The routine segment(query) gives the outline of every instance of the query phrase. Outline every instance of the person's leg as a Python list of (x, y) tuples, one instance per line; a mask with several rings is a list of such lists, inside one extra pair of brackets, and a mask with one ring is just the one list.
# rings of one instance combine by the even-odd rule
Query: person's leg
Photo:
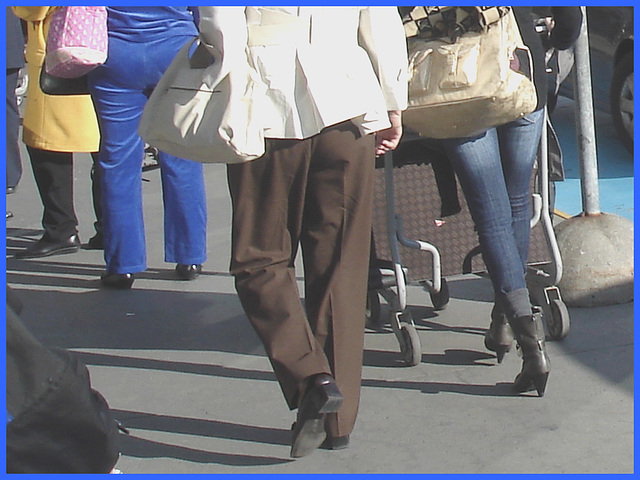
[(466, 139), (443, 140), (443, 144), (457, 174), (472, 217), (477, 230), (483, 257), (497, 295), (525, 288), (524, 272), (513, 230), (511, 208), (502, 166), (496, 129), (492, 129), (480, 136)]
[(102, 215), (102, 205), (100, 184), (101, 180), (99, 160), (99, 152), (92, 152), (92, 166), (90, 174), (92, 198), (93, 207), (96, 220), (94, 223), (95, 234), (88, 242), (86, 248), (91, 249), (103, 249)]
[(544, 110), (538, 110), (518, 120), (505, 125), (498, 128), (498, 133), (504, 176), (511, 206), (512, 224), (514, 235), (522, 263), (522, 267), (525, 272), (530, 240), (531, 200), (531, 180), (533, 167), (538, 149), (544, 120)]
[(164, 221), (165, 261), (189, 266), (194, 265), (201, 265), (206, 259), (207, 214), (206, 195), (203, 174), (203, 164), (192, 161), (177, 158), (159, 151), (159, 161), (163, 189)]
[(22, 165), (18, 140), (19, 132), (20, 118), (19, 111), (16, 99), (15, 90), (17, 85), (19, 68), (7, 69), (6, 87), (7, 93), (6, 128), (6, 181), (7, 193), (12, 192), (18, 184), (22, 174)]
[(73, 164), (72, 153), (47, 151), (27, 146), (34, 176), (43, 206), (42, 225), (44, 229), (44, 236), (26, 249), (16, 253), (16, 258), (37, 258), (66, 253), (72, 253), (78, 250), (80, 246), (80, 242), (77, 232), (77, 220), (74, 209), (73, 200)]
[[(514, 237), (518, 246), (522, 268), (526, 273), (526, 264), (529, 246), (531, 209), (530, 202), (530, 180), (544, 122), (544, 110), (539, 110), (523, 118), (503, 126), (498, 129), (503, 167), (511, 207)], [(540, 397), (544, 395), (550, 367), (544, 341), (545, 335), (540, 312), (533, 310), (529, 302), (528, 290), (522, 289), (506, 293), (504, 299), (505, 313), (517, 341), (521, 348), (523, 361), (522, 370), (515, 380), (514, 386), (517, 391), (523, 392), (536, 389)]]
[[(500, 306), (523, 353), (523, 364), (521, 373), (517, 376), (513, 386), (520, 392), (536, 389), (540, 396), (544, 395), (549, 371), (549, 364), (545, 348), (540, 315), (534, 314), (530, 301), (525, 279), (525, 267), (520, 250), (524, 245), (519, 246), (513, 224), (512, 203), (507, 186), (498, 144), (498, 132), (494, 129), (479, 137), (457, 141), (444, 141), (445, 146), (457, 172), (479, 235), (482, 251), (496, 294), (496, 305)], [(512, 161), (508, 177), (513, 177), (518, 172), (521, 177), (510, 187), (514, 192), (515, 208), (518, 218), (515, 224), (524, 229), (525, 216), (528, 223), (530, 215), (523, 196), (528, 195), (531, 170), (525, 166), (530, 160), (531, 150), (537, 148), (536, 128), (530, 135), (521, 141), (522, 145), (513, 141), (505, 147), (514, 157), (522, 147), (522, 154), (526, 159), (515, 168)], [(516, 130), (516, 126), (508, 126)]]
[[(199, 267), (206, 259), (206, 241), (207, 219), (206, 196), (202, 164), (189, 160), (181, 159), (159, 151), (158, 160), (161, 171), (163, 194), (164, 218), (165, 261), (175, 263), (188, 269), (178, 271), (178, 275), (186, 279), (194, 278), (199, 272)], [(148, 46), (145, 53), (150, 60), (147, 71), (147, 80), (151, 86), (155, 86), (173, 58), (190, 38), (185, 36), (173, 36)], [(198, 269), (193, 271), (187, 270), (194, 266)]]
[(373, 135), (362, 137), (350, 121), (325, 130), (315, 138), (308, 179), (308, 184), (301, 238), (305, 277), (305, 307), (315, 337), (326, 353), (334, 377), (344, 400), (338, 412), (327, 416), (326, 428), (330, 438), (349, 436), (353, 429), (359, 407), (366, 299), (370, 247), (375, 145)]
[(306, 183), (313, 139), (269, 142), (267, 154), (260, 159), (242, 165), (228, 165), (228, 178), (233, 207), (232, 250), (231, 272), (235, 278), (236, 289), (246, 314), (264, 345), (288, 405), (292, 409), (297, 408), (296, 420), (292, 428), (291, 456), (295, 458), (307, 455), (319, 447), (326, 437), (325, 426), (326, 415), (337, 412), (344, 400), (332, 376), (330, 366), (322, 346), (314, 336), (314, 332), (299, 298), (294, 265), (305, 208)]
[(54, 152), (27, 146), (35, 180), (43, 206), (42, 225), (45, 231), (44, 238), (51, 242), (65, 240), (77, 233), (77, 227), (78, 223), (74, 208), (73, 185), (73, 154), (66, 152)]
[(303, 211), (310, 146), (310, 140), (270, 140), (267, 155), (249, 163), (227, 165), (228, 182), (232, 203), (232, 246), (230, 272), (234, 277), (237, 292), (246, 314), (264, 345), (289, 408), (294, 409), (298, 407), (301, 383), (313, 374), (332, 372), (322, 347), (315, 338), (300, 299), (294, 266)]
[(513, 341), (513, 335), (507, 321), (506, 311), (517, 311), (523, 314), (530, 310), (529, 298), (518, 244), (514, 235), (510, 202), (501, 161), (497, 131), (493, 129), (475, 138), (444, 140), (443, 145), (458, 177), (477, 231), (483, 258), (491, 279), (495, 294), (495, 303), (492, 309), (490, 326), (485, 336), (485, 347), (495, 352), (499, 363), (511, 348)]
[(102, 217), (104, 241), (104, 255), (107, 272), (114, 274), (130, 274), (146, 270), (146, 255), (142, 200), (142, 177), (143, 143), (137, 133), (138, 123), (147, 97), (144, 92), (145, 84), (143, 77), (144, 53), (143, 46), (110, 38), (110, 54), (106, 63), (90, 72), (89, 83), (101, 130), (101, 144), (99, 157), (102, 197)]

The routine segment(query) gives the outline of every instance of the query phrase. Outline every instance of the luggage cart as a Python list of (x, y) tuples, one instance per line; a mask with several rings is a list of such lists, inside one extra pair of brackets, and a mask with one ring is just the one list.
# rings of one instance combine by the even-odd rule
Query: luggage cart
[[(461, 190), (456, 186), (461, 211), (444, 220), (436, 209), (441, 202), (433, 176), (426, 175), (426, 168), (430, 161), (395, 161), (394, 155), (386, 154), (376, 170), (375, 205), (374, 211), (385, 211), (384, 219), (373, 216), (372, 253), (367, 302), (367, 327), (379, 330), (383, 323), (380, 297), (384, 298), (390, 308), (389, 324), (398, 341), (405, 365), (410, 366), (417, 365), (421, 359), (421, 344), (406, 299), (406, 287), (409, 282), (417, 282), (429, 293), (434, 310), (443, 310), (450, 301), (446, 275), (473, 273), (484, 274), (485, 268), (480, 257), (473, 225)], [(562, 275), (562, 262), (554, 232), (549, 205), (548, 132), (554, 133), (547, 117), (547, 127), (543, 129), (536, 170), (532, 180), (532, 234), (527, 273), (527, 283), (533, 304), (541, 307), (550, 339), (561, 340), (568, 334), (570, 326), (569, 313), (557, 287)], [(401, 143), (429, 141), (410, 134), (406, 134)], [(444, 153), (435, 151), (430, 152), (433, 161), (447, 161)], [(442, 257), (440, 252), (442, 248), (452, 250)], [(405, 187), (396, 191), (395, 183)], [(430, 242), (419, 239), (428, 237)]]
[[(563, 264), (553, 226), (550, 203), (549, 158), (548, 160), (550, 132), (557, 143), (554, 131), (545, 108), (545, 116), (547, 128), (543, 128), (537, 164), (536, 187), (533, 194), (533, 208), (534, 214), (531, 225), (532, 229), (541, 221), (552, 260), (552, 272), (535, 264), (529, 264), (527, 272), (527, 284), (533, 304), (541, 307), (543, 311), (543, 317), (549, 336), (551, 340), (562, 340), (568, 335), (570, 328), (570, 315), (567, 307), (562, 299), (558, 285), (562, 277), (563, 269)], [(559, 144), (556, 148), (559, 152)]]
[(433, 306), (437, 310), (445, 309), (449, 301), (449, 294), (446, 280), (440, 275), (441, 267), (440, 254), (435, 246), (425, 241), (408, 239), (404, 234), (402, 216), (395, 213), (394, 170), (392, 154), (388, 153), (383, 156), (384, 168), (385, 204), (387, 231), (391, 260), (381, 260), (376, 256), (375, 238), (372, 238), (372, 260), (367, 301), (367, 325), (372, 328), (378, 328), (381, 323), (381, 308), (379, 295), (391, 306), (390, 323), (393, 332), (397, 337), (404, 363), (409, 366), (416, 366), (421, 361), (421, 346), (418, 334), (406, 301), (407, 269), (403, 268), (399, 250), (399, 245), (429, 253), (432, 261), (433, 280), (421, 279), (423, 286), (430, 294)]

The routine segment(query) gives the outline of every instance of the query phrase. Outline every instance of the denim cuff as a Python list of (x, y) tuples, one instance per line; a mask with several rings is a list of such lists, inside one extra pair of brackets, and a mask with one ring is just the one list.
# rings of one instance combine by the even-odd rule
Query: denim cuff
[(517, 318), (523, 316), (531, 315), (532, 311), (528, 288), (522, 288), (509, 292), (501, 293), (497, 298), (502, 306), (507, 317), (509, 319)]

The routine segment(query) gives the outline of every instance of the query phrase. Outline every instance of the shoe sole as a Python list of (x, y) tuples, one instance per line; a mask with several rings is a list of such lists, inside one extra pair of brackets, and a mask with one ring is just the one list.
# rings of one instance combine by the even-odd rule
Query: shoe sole
[(84, 250), (104, 250), (104, 248), (102, 245), (96, 246), (88, 244), (86, 244), (81, 247)]
[(296, 436), (291, 448), (290, 456), (293, 458), (300, 458), (308, 455), (320, 447), (320, 445), (326, 440), (326, 433), (324, 429), (325, 418), (325, 414), (319, 414), (318, 418), (308, 419), (303, 423), (301, 428), (297, 431)]
[(337, 412), (344, 400), (337, 388), (334, 384), (325, 386), (317, 390), (315, 395), (309, 399), (309, 404), (300, 407), (306, 410), (312, 410), (307, 414), (303, 413), (298, 417), (302, 416), (306, 417), (302, 424), (298, 418), (293, 435), (293, 439), (290, 456), (293, 458), (299, 458), (307, 455), (319, 448), (326, 438), (326, 432), (324, 428), (324, 421), (327, 413), (333, 413)]
[(320, 446), (319, 448), (326, 450), (340, 450), (345, 449), (349, 447), (349, 440), (343, 440), (339, 443), (331, 439), (327, 435), (327, 437)]

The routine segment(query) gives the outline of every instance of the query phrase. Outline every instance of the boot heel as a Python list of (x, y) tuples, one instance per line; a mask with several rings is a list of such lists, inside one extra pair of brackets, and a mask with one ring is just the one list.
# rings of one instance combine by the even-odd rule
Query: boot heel
[(546, 352), (544, 334), (544, 330), (541, 323), (542, 319), (539, 309), (534, 307), (532, 316), (526, 316), (515, 318), (510, 320), (523, 361), (521, 373), (515, 378), (514, 387), (517, 392), (526, 392), (536, 390), (540, 398), (544, 395), (550, 370), (549, 360)]
[(485, 348), (488, 350), (493, 351), (496, 355), (498, 363), (502, 363), (504, 356), (509, 352), (511, 348), (511, 344), (505, 345), (507, 344), (500, 344), (494, 343), (493, 339), (488, 335), (486, 335), (484, 341)]
[(496, 353), (497, 363), (502, 363), (505, 354), (509, 352), (514, 339), (513, 333), (511, 328), (508, 324), (507, 318), (499, 304), (495, 303), (491, 313), (491, 323), (489, 328), (485, 334), (484, 340), (484, 344), (487, 349)]
[(510, 349), (510, 347), (505, 347), (499, 346), (494, 349), (498, 363), (501, 364), (506, 353), (508, 353)]
[(343, 397), (339, 391), (335, 382), (318, 385), (318, 396), (314, 398), (319, 413), (333, 413), (337, 412), (343, 401)]
[(546, 387), (549, 374), (549, 372), (536, 376), (532, 379), (539, 397), (543, 397), (545, 392)]
[(533, 375), (526, 373), (522, 373), (517, 376), (514, 382), (514, 389), (520, 393), (529, 392), (535, 390), (538, 394), (539, 397), (543, 397), (546, 389), (549, 372)]

